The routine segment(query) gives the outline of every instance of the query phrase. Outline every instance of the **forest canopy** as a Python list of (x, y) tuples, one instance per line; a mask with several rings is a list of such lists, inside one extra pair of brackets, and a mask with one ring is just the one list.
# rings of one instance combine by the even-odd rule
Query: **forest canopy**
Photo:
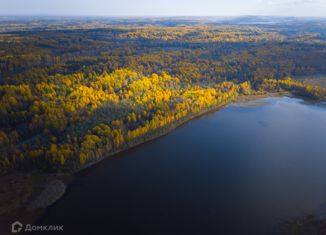
[(0, 38), (0, 172), (4, 173), (16, 169), (35, 169), (47, 171), (74, 171), (92, 162), (160, 135), (195, 116), (220, 107), (232, 101), (239, 95), (261, 94), (285, 90), (297, 95), (308, 97), (312, 99), (326, 99), (326, 88), (310, 85), (291, 79), (293, 77), (326, 73), (326, 22), (307, 22), (294, 30), (292, 23), (259, 25), (217, 24), (194, 21), (153, 20), (152, 24), (146, 24), (138, 20), (76, 20), (69, 24), (64, 21), (42, 20), (31, 23), (2, 20)]

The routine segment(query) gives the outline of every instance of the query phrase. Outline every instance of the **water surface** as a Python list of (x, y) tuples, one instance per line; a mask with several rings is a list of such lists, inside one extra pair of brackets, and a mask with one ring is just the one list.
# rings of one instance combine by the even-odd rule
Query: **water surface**
[(298, 99), (283, 97), (263, 99), (242, 104), (231, 105), (221, 111), (195, 119), (163, 137), (117, 155), (82, 173), (64, 196), (48, 210), (41, 222), (45, 224), (64, 224), (64, 234), (274, 234), (279, 231), (279, 227), (284, 221), (311, 213), (323, 217), (326, 211), (326, 106), (309, 104)]

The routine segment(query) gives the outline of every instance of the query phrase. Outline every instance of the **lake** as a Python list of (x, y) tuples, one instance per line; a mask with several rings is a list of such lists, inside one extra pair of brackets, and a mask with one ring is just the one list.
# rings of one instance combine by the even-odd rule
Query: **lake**
[(80, 173), (65, 195), (47, 210), (39, 224), (64, 225), (64, 232), (59, 234), (231, 234), (276, 234), (279, 230), (280, 225), (286, 221), (309, 214), (313, 214), (323, 218), (326, 214), (326, 104), (311, 104), (299, 99), (284, 97), (274, 97), (238, 104), (232, 104), (220, 111), (206, 115), (191, 121), (165, 136), (122, 153)]

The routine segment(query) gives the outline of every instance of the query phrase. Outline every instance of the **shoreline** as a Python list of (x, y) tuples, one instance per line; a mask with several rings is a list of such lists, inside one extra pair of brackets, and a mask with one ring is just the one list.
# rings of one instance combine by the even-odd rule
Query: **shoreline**
[[(91, 162), (80, 168), (72, 172), (71, 174), (77, 174), (96, 165), (102, 161), (117, 154), (128, 150), (138, 146), (149, 142), (164, 136), (168, 134), (172, 131), (181, 126), (195, 119), (208, 114), (216, 112), (224, 108), (228, 105), (232, 104), (236, 104), (255, 100), (260, 99), (272, 97), (279, 97), (284, 96), (295, 97), (291, 93), (284, 91), (281, 92), (269, 93), (258, 95), (260, 94), (245, 95), (241, 95), (237, 96), (234, 100), (225, 103), (221, 105), (216, 106), (198, 113), (194, 115), (190, 115), (183, 120), (171, 124), (166, 130), (162, 130), (161, 133), (157, 134), (154, 133), (151, 137), (144, 139), (146, 140), (138, 141), (137, 140), (132, 144), (128, 145), (125, 147), (116, 151), (110, 153), (105, 156), (97, 161)], [(160, 131), (161, 129), (157, 130)]]
[[(220, 110), (231, 104), (237, 104), (270, 97), (276, 97), (287, 96), (294, 97), (290, 92), (279, 92), (275, 93), (244, 95), (240, 95), (233, 99), (233, 100), (189, 116), (172, 124), (168, 127), (163, 129), (158, 129), (149, 134), (143, 139), (137, 140), (121, 149), (110, 153), (104, 156), (99, 160), (89, 163), (82, 167), (74, 171), (62, 174), (51, 174), (39, 172), (23, 173), (13, 173), (6, 175), (0, 177), (0, 190), (0, 204), (5, 206), (0, 206), (0, 231), (7, 231), (10, 235), (10, 226), (12, 222), (18, 220), (26, 224), (36, 222), (40, 219), (45, 212), (47, 208), (51, 206), (64, 195), (66, 190), (77, 175), (82, 172), (95, 166), (104, 160), (106, 160), (119, 153), (153, 141), (168, 134), (177, 128), (195, 119)], [(22, 192), (10, 191), (9, 195), (5, 195), (8, 190), (4, 190), (8, 184), (6, 178), (12, 178), (10, 185), (17, 189), (22, 189)], [(26, 194), (24, 200), (20, 200), (19, 196), (23, 196), (20, 194)], [(10, 198), (12, 203), (13, 204), (6, 203), (6, 199)], [(28, 189), (26, 189), (26, 185), (29, 185)]]

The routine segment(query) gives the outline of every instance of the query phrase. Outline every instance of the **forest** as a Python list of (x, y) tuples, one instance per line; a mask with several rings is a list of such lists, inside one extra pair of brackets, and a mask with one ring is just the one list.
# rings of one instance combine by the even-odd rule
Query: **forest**
[(295, 80), (297, 76), (326, 74), (326, 22), (315, 20), (300, 22), (295, 20), (277, 23), (254, 24), (250, 23), (205, 21), (196, 19), (153, 19), (145, 24), (142, 20), (130, 19), (54, 19), (32, 18), (27, 21), (22, 19), (0, 18), (0, 174), (18, 170), (28, 170), (32, 169), (49, 172), (74, 172), (105, 157), (156, 137), (194, 117), (206, 112), (217, 109), (235, 100), (238, 96), (261, 95), (271, 92), (287, 91), (297, 96), (302, 96), (314, 100), (326, 100), (326, 88), (311, 85)]

